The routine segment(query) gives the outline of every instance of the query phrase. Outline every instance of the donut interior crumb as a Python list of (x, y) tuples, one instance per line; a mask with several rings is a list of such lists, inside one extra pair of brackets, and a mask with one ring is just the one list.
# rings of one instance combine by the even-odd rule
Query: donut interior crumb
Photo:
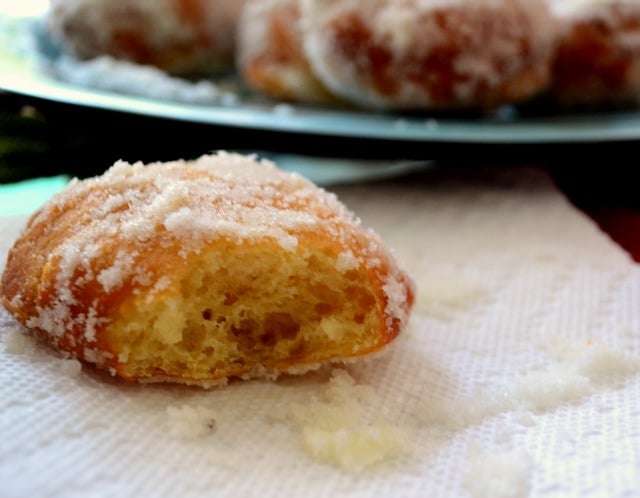
[(187, 371), (196, 378), (213, 378), (218, 369), (228, 371), (230, 365), (236, 365), (238, 375), (254, 367), (280, 370), (303, 361), (311, 366), (325, 360), (344, 356), (345, 347), (359, 353), (374, 348), (379, 339), (374, 331), (378, 329), (379, 313), (370, 279), (362, 277), (360, 267), (336, 271), (338, 259), (334, 253), (314, 247), (293, 253), (275, 245), (246, 244), (239, 246), (230, 244), (195, 258), (181, 276), (179, 284), (169, 286), (152, 297), (142, 294), (123, 308), (116, 320), (121, 326), (111, 327), (109, 341), (119, 345), (123, 373), (126, 377), (139, 378), (163, 375), (167, 372)]

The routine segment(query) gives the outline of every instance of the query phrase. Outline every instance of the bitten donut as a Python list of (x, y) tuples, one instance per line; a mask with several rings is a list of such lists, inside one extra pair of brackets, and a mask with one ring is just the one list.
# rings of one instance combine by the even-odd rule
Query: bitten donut
[(414, 297), (413, 282), (375, 233), (366, 229), (335, 196), (297, 175), (283, 172), (273, 164), (246, 156), (221, 152), (194, 160), (144, 165), (118, 162), (101, 176), (74, 182), (34, 214), (10, 251), (0, 286), (3, 305), (24, 325), (59, 350), (127, 380), (176, 382), (210, 387), (234, 378), (273, 378), (282, 373), (300, 374), (328, 362), (349, 360), (380, 350), (397, 336), (408, 320)]
[(549, 83), (556, 36), (556, 27), (544, 0), (368, 0), (365, 4), (358, 0), (301, 0), (305, 53), (315, 75), (333, 93), (346, 100), (368, 108), (417, 110), (485, 109), (529, 99), (545, 90)]
[(561, 34), (554, 66), (551, 94), (554, 99), (562, 104), (575, 105), (593, 105), (619, 103), (637, 101), (640, 96), (640, 0), (549, 0), (554, 15), (561, 25)]
[(303, 50), (303, 33), (299, 0), (248, 0), (239, 22), (238, 35), (237, 68), (244, 81), (253, 89), (277, 99), (317, 104), (336, 103), (337, 100), (316, 77), (309, 64)]
[(174, 74), (189, 74), (208, 73), (233, 67), (237, 21), (245, 0), (51, 0), (47, 21), (52, 38), (61, 44), (66, 50), (82, 59), (105, 55), (142, 64), (153, 65)]

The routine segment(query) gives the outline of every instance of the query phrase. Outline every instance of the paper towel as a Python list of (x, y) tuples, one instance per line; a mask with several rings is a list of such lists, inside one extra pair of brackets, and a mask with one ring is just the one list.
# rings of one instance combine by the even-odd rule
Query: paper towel
[[(409, 328), (384, 355), (343, 368), (271, 382), (236, 382), (223, 389), (208, 391), (177, 386), (125, 384), (68, 360), (23, 336), (7, 313), (0, 314), (0, 469), (0, 497), (256, 496), (483, 497), (638, 496), (640, 489), (640, 270), (628, 256), (559, 193), (544, 172), (535, 168), (441, 169), (410, 179), (335, 188), (340, 198), (385, 239), (415, 278), (419, 292)], [(361, 470), (319, 450), (313, 439), (323, 429), (336, 451), (348, 451), (340, 443), (361, 433), (375, 428), (400, 446)], [(1, 218), (2, 259), (26, 218)], [(296, 418), (307, 405), (331, 423), (323, 428), (321, 416)]]

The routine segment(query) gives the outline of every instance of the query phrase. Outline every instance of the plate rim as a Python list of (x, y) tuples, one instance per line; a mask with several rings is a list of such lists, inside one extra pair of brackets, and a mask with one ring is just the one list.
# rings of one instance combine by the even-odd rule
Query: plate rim
[[(60, 103), (171, 120), (274, 132), (425, 143), (518, 144), (542, 144), (628, 141), (640, 139), (640, 108), (608, 112), (551, 115), (499, 120), (487, 118), (470, 119), (423, 115), (419, 116), (360, 110), (320, 108), (285, 102), (267, 100), (264, 104), (244, 101), (228, 104), (196, 104), (175, 102), (119, 93), (71, 84), (57, 79), (36, 63), (14, 63), (8, 51), (0, 50), (0, 90)], [(38, 17), (22, 17), (19, 22), (38, 22)]]

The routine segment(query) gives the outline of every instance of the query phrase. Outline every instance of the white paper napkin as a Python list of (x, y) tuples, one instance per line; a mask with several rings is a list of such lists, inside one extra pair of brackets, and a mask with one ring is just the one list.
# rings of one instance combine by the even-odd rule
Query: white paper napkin
[[(432, 171), (409, 182), (383, 183), (335, 188), (342, 200), (382, 235), (415, 277), (419, 296), (409, 328), (385, 355), (338, 370), (269, 382), (234, 383), (223, 389), (209, 391), (173, 386), (125, 385), (58, 355), (24, 338), (6, 313), (0, 315), (0, 466), (0, 497), (131, 497), (136, 496), (304, 497), (497, 497), (636, 496), (640, 487), (640, 268), (558, 192), (545, 174), (535, 169)], [(2, 260), (25, 218), (0, 219)], [(349, 460), (354, 441), (369, 445), (368, 455), (379, 454), (381, 461), (369, 467), (364, 459)], [(386, 437), (390, 445), (375, 446)]]

